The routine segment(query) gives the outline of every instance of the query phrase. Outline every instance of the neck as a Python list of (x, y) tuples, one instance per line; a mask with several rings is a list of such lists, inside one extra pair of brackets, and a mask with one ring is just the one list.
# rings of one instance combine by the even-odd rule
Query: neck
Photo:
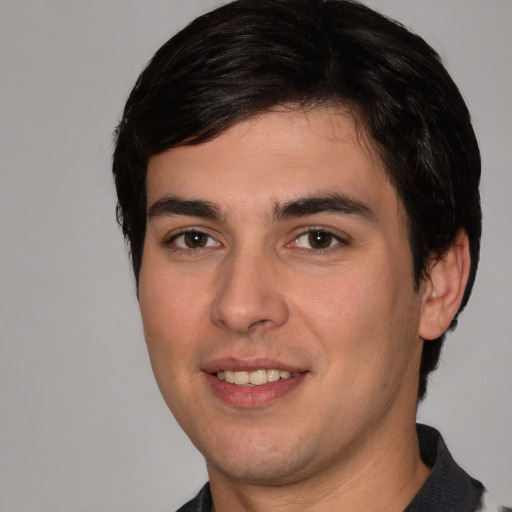
[(402, 429), (391, 424), (386, 430), (381, 424), (377, 435), (370, 435), (363, 446), (359, 446), (353, 454), (345, 454), (337, 464), (324, 471), (283, 483), (264, 485), (258, 483), (236, 481), (208, 466), (211, 489), (216, 512), (228, 512), (233, 510), (257, 512), (265, 512), (271, 507), (273, 512), (296, 512), (302, 510), (310, 512), (339, 512), (348, 511), (355, 512), (372, 509), (378, 504), (378, 509), (383, 512), (403, 511), (412, 500), (428, 476), (430, 472), (421, 459), (414, 421)]

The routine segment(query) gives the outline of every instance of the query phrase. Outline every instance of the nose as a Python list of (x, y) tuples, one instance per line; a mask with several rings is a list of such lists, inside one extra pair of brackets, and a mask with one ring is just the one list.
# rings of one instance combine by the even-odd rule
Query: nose
[(211, 308), (211, 319), (214, 324), (237, 334), (246, 334), (257, 329), (268, 329), (283, 325), (288, 320), (289, 314), (288, 306), (284, 297), (283, 288), (279, 286), (279, 275), (278, 262), (272, 260), (272, 256), (261, 253), (254, 254), (244, 253), (231, 254), (223, 262), (220, 267), (216, 292)]

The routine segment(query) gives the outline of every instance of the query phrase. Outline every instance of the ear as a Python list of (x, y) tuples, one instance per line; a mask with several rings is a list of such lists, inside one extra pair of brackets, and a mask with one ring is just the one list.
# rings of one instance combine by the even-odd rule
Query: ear
[(440, 337), (448, 328), (453, 318), (456, 314), (462, 301), (469, 274), (470, 268), (469, 239), (466, 232), (461, 230), (457, 235), (451, 248), (442, 255), (431, 260), (428, 274), (424, 281), (422, 297), (422, 307), (418, 333), (424, 340), (430, 340)]

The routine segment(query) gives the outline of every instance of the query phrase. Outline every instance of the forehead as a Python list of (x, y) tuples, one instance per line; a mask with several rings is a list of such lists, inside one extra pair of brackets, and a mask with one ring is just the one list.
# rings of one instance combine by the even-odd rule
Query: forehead
[(339, 192), (363, 201), (374, 200), (379, 197), (391, 199), (396, 203), (396, 193), (387, 178), (381, 159), (352, 115), (332, 108), (325, 107), (308, 110), (277, 110), (257, 115), (235, 125), (212, 140), (201, 144), (173, 148), (151, 158), (148, 165), (147, 184), (148, 206), (165, 196), (181, 196), (211, 201), (228, 210), (232, 207), (249, 211), (258, 202), (276, 205), (288, 200), (319, 193)]

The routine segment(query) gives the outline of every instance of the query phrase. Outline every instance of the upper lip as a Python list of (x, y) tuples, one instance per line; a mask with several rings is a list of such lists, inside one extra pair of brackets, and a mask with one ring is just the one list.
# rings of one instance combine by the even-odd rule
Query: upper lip
[(301, 373), (306, 370), (295, 365), (282, 362), (274, 359), (262, 358), (253, 358), (247, 359), (231, 357), (225, 357), (213, 360), (205, 364), (202, 369), (205, 373), (213, 374), (222, 371), (230, 370), (231, 371), (254, 371), (262, 369), (274, 369), (282, 371), (287, 371), (291, 373)]

